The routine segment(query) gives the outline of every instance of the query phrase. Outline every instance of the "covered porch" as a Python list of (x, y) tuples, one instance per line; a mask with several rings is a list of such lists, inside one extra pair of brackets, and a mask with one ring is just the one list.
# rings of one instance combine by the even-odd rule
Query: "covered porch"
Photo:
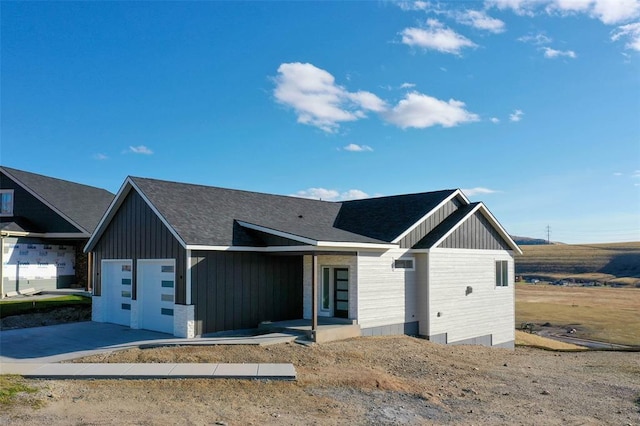
[(300, 319), (284, 321), (270, 322), (269, 321), (263, 322), (259, 325), (259, 330), (267, 332), (282, 332), (300, 335), (312, 342), (321, 343), (346, 339), (361, 336), (361, 331), (360, 327), (355, 320), (337, 318), (319, 317), (314, 327), (312, 319)]

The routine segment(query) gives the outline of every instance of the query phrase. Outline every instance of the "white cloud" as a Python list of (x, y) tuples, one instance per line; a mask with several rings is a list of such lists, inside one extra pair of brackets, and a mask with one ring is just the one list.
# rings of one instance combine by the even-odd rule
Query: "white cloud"
[(416, 11), (420, 10), (425, 11), (431, 9), (431, 5), (428, 1), (423, 1), (417, 0), (419, 1), (402, 1), (397, 3), (400, 8), (405, 11)]
[(342, 148), (347, 151), (356, 152), (373, 151), (373, 150), (370, 146), (366, 145), (358, 145), (352, 143)]
[(614, 30), (611, 37), (612, 41), (617, 41), (622, 38), (628, 40), (624, 47), (627, 49), (638, 51), (640, 52), (640, 21), (635, 23), (629, 24), (621, 26)]
[(446, 27), (436, 19), (428, 19), (426, 29), (412, 27), (404, 29), (401, 33), (403, 43), (409, 46), (422, 48), (426, 50), (435, 50), (444, 53), (459, 55), (462, 49), (467, 48), (477, 47), (477, 45), (465, 37)]
[(416, 85), (412, 83), (404, 82), (400, 87), (401, 89), (414, 88)]
[(107, 160), (109, 157), (104, 154), (100, 153), (96, 153), (98, 154), (93, 155), (93, 158), (97, 160)]
[(348, 93), (347, 96), (350, 100), (364, 109), (376, 112), (380, 112), (386, 109), (385, 102), (378, 97), (374, 94), (370, 92), (362, 91), (354, 93)]
[(522, 120), (522, 117), (524, 114), (522, 110), (516, 109), (513, 113), (509, 115), (509, 120), (513, 122), (518, 122)]
[(611, 25), (620, 23), (634, 19), (640, 16), (640, 0), (595, 0), (591, 14), (601, 20), (603, 23)]
[(307, 188), (309, 189), (299, 191), (291, 195), (296, 197), (314, 199), (320, 199), (326, 201), (342, 201), (367, 198), (370, 196), (363, 191), (357, 189), (353, 189), (343, 192), (342, 193), (334, 189), (316, 188)]
[(640, 178), (640, 170), (636, 170), (632, 173), (632, 177), (635, 178)]
[(614, 172), (613, 175), (616, 176), (621, 176), (624, 175), (620, 172)]
[(274, 79), (276, 84), (274, 95), (277, 101), (294, 109), (297, 115), (299, 123), (315, 126), (327, 132), (332, 132), (337, 130), (342, 122), (354, 121), (366, 117), (365, 111), (381, 111), (384, 107), (384, 102), (373, 93), (362, 91), (351, 93), (335, 83), (335, 78), (328, 72), (309, 63), (282, 63), (278, 69), (278, 74)]
[(632, 20), (640, 16), (640, 0), (488, 0), (484, 2), (486, 7), (493, 7), (503, 10), (509, 9), (519, 15), (534, 16), (540, 7), (548, 14), (558, 14), (562, 16), (578, 14), (586, 14), (591, 17), (599, 20), (607, 25), (614, 25)]
[(552, 39), (542, 33), (539, 33), (534, 35), (530, 34), (526, 36), (519, 37), (517, 40), (522, 42), (529, 43), (535, 45), (543, 45), (548, 44), (553, 41), (552, 40)]
[(462, 24), (470, 26), (479, 29), (488, 31), (494, 33), (501, 33), (505, 31), (505, 23), (499, 19), (488, 16), (484, 11), (470, 10), (466, 10), (455, 15), (456, 21)]
[(497, 117), (493, 117), (489, 119), (491, 120), (490, 121), (495, 124), (499, 123), (500, 121)]
[(561, 56), (572, 58), (576, 58), (577, 56), (574, 51), (570, 50), (560, 51), (562, 50), (556, 50), (549, 47), (545, 47), (541, 49), (544, 51), (544, 57), (548, 58), (552, 58), (563, 57)]
[[(314, 126), (328, 132), (335, 132), (342, 122), (359, 120), (366, 117), (365, 111), (377, 112), (384, 121), (405, 129), (409, 127), (422, 128), (438, 125), (445, 127), (452, 127), (462, 123), (478, 121), (478, 116), (466, 110), (463, 102), (452, 99), (445, 101), (417, 92), (410, 92), (392, 108), (383, 100), (372, 93), (366, 91), (350, 92), (343, 87), (335, 84), (334, 77), (329, 73), (311, 64), (291, 63), (279, 65), (279, 75), (273, 79), (276, 84), (274, 94), (277, 101), (294, 109), (298, 117), (298, 122)], [(404, 83), (403, 87), (410, 88), (410, 83)]]
[(465, 195), (469, 197), (477, 195), (494, 194), (492, 193), (500, 192), (498, 191), (483, 187), (474, 187), (476, 188), (462, 189), (462, 191)]
[(485, 6), (490, 7), (495, 7), (501, 10), (505, 10), (509, 9), (518, 15), (523, 16), (533, 16), (533, 9), (537, 2), (539, 5), (542, 1), (530, 0), (485, 0)]
[(480, 120), (477, 115), (464, 109), (466, 103), (452, 99), (448, 101), (443, 101), (427, 95), (416, 92), (410, 93), (391, 110), (386, 113), (385, 117), (387, 121), (404, 129), (411, 127), (416, 128), (426, 128), (436, 125), (440, 125), (444, 127), (452, 127), (463, 123), (476, 121)]
[(153, 151), (147, 147), (143, 145), (138, 145), (140, 146), (130, 146), (128, 151), (138, 154), (150, 155), (153, 154)]

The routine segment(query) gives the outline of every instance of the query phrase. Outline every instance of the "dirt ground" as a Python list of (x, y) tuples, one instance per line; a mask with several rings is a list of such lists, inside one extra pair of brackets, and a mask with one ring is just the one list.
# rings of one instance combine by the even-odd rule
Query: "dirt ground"
[(72, 322), (87, 321), (91, 320), (91, 306), (88, 305), (84, 306), (74, 306), (58, 308), (47, 312), (33, 313), (18, 315), (13, 315), (0, 319), (0, 330), (5, 330), (45, 326), (67, 323)]
[[(514, 351), (471, 346), (442, 346), (420, 339), (402, 336), (361, 338), (306, 347), (294, 343), (263, 347), (251, 346), (227, 346), (138, 349), (90, 357), (75, 362), (292, 362), (298, 371), (298, 380), (294, 382), (225, 380), (149, 380), (25, 381), (40, 389), (36, 395), (25, 396), (25, 403), (1, 410), (0, 424), (140, 425), (209, 424), (243, 425), (288, 424), (473, 424), (572, 425), (597, 424), (640, 425), (640, 357), (638, 353), (606, 352), (559, 353), (519, 347)], [(42, 402), (42, 408), (29, 408), (28, 397)]]

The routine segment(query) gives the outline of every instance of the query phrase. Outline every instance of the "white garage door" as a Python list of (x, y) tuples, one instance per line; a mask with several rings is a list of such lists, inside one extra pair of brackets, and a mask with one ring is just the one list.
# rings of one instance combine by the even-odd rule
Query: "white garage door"
[(175, 260), (171, 259), (167, 260), (139, 260), (137, 264), (138, 284), (139, 321), (140, 328), (173, 334), (174, 296), (175, 298)]
[(131, 312), (132, 278), (132, 260), (102, 260), (102, 294), (106, 301), (106, 322), (130, 326)]

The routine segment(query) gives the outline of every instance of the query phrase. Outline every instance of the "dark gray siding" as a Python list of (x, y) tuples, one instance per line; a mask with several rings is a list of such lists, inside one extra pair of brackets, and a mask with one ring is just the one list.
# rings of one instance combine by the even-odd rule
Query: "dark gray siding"
[(133, 259), (133, 299), (137, 298), (136, 270), (137, 266), (135, 261), (139, 259), (176, 259), (176, 304), (186, 304), (185, 273), (186, 251), (157, 216), (133, 189), (127, 196), (94, 248), (95, 263), (94, 274), (94, 286), (96, 295), (101, 295), (101, 259)]
[(193, 251), (191, 255), (192, 302), (195, 306), (196, 335), (228, 330), (255, 328), (260, 322), (269, 320), (274, 321), (302, 318), (303, 275), (302, 256), (276, 256), (259, 253), (241, 252)]
[(497, 250), (511, 250), (509, 244), (502, 238), (498, 232), (480, 212), (476, 212), (439, 245), (442, 248), (457, 248), (474, 249)]
[(448, 202), (430, 216), (403, 238), (400, 241), (400, 248), (410, 248), (420, 241), (435, 228), (446, 219), (446, 218), (460, 207), (462, 203), (456, 198), (455, 198)]
[(27, 231), (47, 233), (82, 233), (78, 229), (45, 204), (40, 201), (3, 173), (0, 173), (1, 189), (14, 189), (14, 198), (13, 217), (20, 219), (31, 227), (31, 229), (26, 229)]

